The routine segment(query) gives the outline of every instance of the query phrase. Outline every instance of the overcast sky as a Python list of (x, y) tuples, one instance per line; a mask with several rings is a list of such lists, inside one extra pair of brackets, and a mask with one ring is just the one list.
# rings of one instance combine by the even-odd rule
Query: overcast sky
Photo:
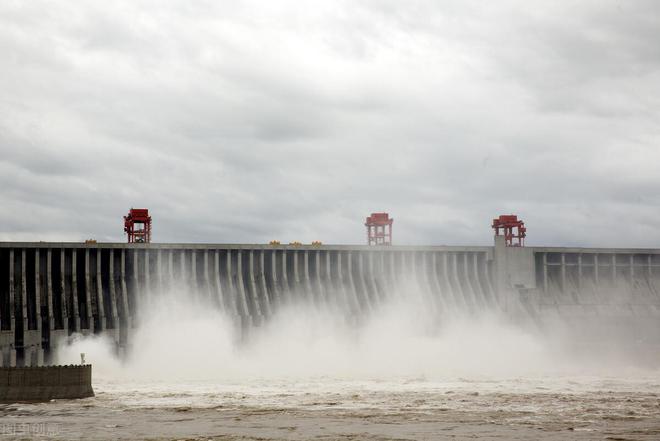
[(132, 207), (148, 207), (154, 219), (154, 242), (286, 242), (364, 243), (364, 219), (371, 211), (388, 211), (394, 218), (395, 244), (492, 244), (491, 219), (501, 213), (516, 213), (527, 222), (529, 244), (660, 247), (660, 1), (384, 1), (37, 1), (0, 1), (0, 240), (75, 240), (124, 241), (122, 216)]

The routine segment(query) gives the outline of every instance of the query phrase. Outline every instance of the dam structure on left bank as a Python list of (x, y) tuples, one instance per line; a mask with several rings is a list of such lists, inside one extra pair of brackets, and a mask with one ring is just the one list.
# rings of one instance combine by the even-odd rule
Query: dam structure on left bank
[[(514, 317), (523, 316), (549, 329), (557, 319), (579, 330), (590, 318), (599, 317), (608, 334), (631, 333), (637, 341), (660, 342), (660, 249), (563, 248), (553, 247), (509, 247), (499, 235), (493, 246), (475, 247), (445, 246), (402, 246), (207, 244), (1, 242), (0, 247), (0, 364), (4, 366), (39, 366), (49, 362), (58, 345), (64, 344), (73, 333), (109, 335), (120, 352), (130, 346), (132, 330), (139, 325), (140, 315), (149, 314), (149, 303), (169, 289), (185, 287), (181, 295), (202, 297), (231, 318), (244, 331), (263, 324), (284, 305), (301, 302), (320, 308), (332, 308), (357, 323), (389, 299), (422, 301), (439, 320), (451, 314), (495, 310)], [(604, 329), (584, 329), (579, 333), (585, 338), (602, 338)]]

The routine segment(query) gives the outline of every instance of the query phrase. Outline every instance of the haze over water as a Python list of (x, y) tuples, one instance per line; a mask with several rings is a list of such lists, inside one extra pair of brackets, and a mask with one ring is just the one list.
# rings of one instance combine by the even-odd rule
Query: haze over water
[[(336, 309), (297, 304), (281, 310), (242, 340), (231, 318), (184, 290), (165, 293), (152, 302), (131, 339), (132, 347), (125, 360), (117, 359), (112, 343), (102, 337), (80, 338), (60, 352), (60, 362), (77, 363), (82, 351), (94, 366), (96, 399), (78, 402), (20, 407), (29, 417), (45, 412), (46, 421), (56, 421), (58, 412), (66, 413), (69, 424), (62, 431), (62, 438), (94, 436), (152, 436), (156, 438), (245, 436), (249, 439), (308, 439), (317, 436), (355, 437), (365, 439), (424, 438), (433, 439), (441, 433), (467, 437), (490, 427), (482, 436), (530, 439), (601, 439), (635, 433), (634, 439), (656, 439), (660, 432), (660, 373), (656, 359), (632, 356), (626, 345), (573, 345), (577, 337), (557, 328), (553, 334), (522, 319), (516, 322), (493, 310), (459, 312), (442, 317), (432, 314), (414, 288), (408, 288), (409, 302), (394, 298), (357, 323), (351, 323)], [(105, 415), (98, 423), (92, 418), (97, 412)]]

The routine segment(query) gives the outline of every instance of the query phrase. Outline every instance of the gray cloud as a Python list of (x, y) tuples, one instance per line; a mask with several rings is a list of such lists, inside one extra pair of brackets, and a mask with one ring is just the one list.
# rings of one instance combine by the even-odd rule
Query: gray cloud
[(527, 221), (531, 244), (660, 246), (660, 142), (660, 6), (656, 1), (506, 2), (363, 1), (260, 2), (236, 2), (118, 1), (75, 4), (40, 2), (3, 2), (0, 8), (0, 240), (122, 240), (122, 215), (132, 206), (146, 206), (154, 213), (156, 241), (226, 242), (311, 241), (360, 243), (364, 241), (363, 220), (371, 211), (388, 210), (395, 218), (396, 243), (490, 244), (489, 219), (501, 213), (516, 212)]

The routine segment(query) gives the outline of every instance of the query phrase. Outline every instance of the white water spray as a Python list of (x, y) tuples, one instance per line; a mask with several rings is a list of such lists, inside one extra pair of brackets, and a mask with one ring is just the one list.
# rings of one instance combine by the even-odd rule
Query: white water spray
[(74, 363), (82, 351), (93, 364), (97, 376), (134, 380), (231, 382), (246, 379), (294, 379), (327, 377), (352, 380), (358, 379), (383, 380), (398, 378), (441, 380), (460, 378), (486, 379), (573, 374), (584, 371), (585, 365), (572, 363), (568, 354), (550, 340), (510, 323), (490, 311), (474, 315), (463, 314), (446, 317), (440, 323), (424, 309), (424, 303), (393, 300), (383, 305), (359, 325), (348, 325), (343, 314), (306, 305), (293, 305), (282, 309), (260, 327), (252, 329), (247, 341), (240, 342), (230, 317), (202, 302), (192, 300), (178, 291), (160, 297), (150, 305), (148, 314), (142, 316), (140, 326), (132, 332), (130, 354), (123, 363), (113, 355), (113, 342), (104, 337), (78, 338), (59, 352), (59, 362)]

